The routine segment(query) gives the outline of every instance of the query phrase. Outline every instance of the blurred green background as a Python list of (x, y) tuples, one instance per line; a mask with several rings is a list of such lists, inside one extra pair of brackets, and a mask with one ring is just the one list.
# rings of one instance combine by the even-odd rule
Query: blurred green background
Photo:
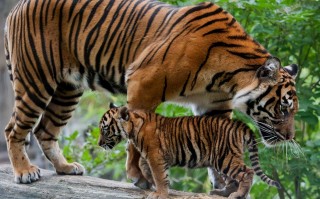
[[(300, 108), (296, 118), (296, 142), (301, 146), (293, 145), (285, 145), (275, 148), (267, 148), (260, 143), (259, 147), (260, 157), (262, 167), (269, 176), (279, 181), (283, 187), (282, 191), (268, 186), (256, 177), (250, 194), (251, 198), (320, 198), (320, 126), (319, 120), (320, 110), (319, 106), (320, 98), (320, 4), (319, 0), (308, 1), (292, 0), (252, 0), (248, 1), (226, 0), (217, 0), (215, 2), (233, 15), (245, 29), (252, 36), (273, 54), (282, 60), (282, 66), (294, 63), (299, 65), (300, 69), (297, 81), (297, 88), (300, 104)], [(61, 140), (64, 154), (70, 161), (77, 161), (83, 164), (90, 175), (117, 180), (126, 181), (125, 170), (125, 143), (121, 143), (112, 151), (106, 152), (96, 146), (99, 133), (96, 121), (85, 130), (85, 144), (80, 147), (75, 140), (84, 133), (76, 131)], [(207, 175), (207, 169), (193, 169), (171, 168), (170, 173), (171, 188), (180, 190), (196, 192), (209, 192), (211, 188)], [(98, 121), (107, 108), (110, 101), (114, 102), (118, 105), (124, 105), (126, 96), (112, 96), (106, 98), (103, 94), (86, 92), (76, 113), (82, 116), (80, 120)], [(157, 112), (166, 116), (192, 115), (190, 110), (170, 104), (163, 104), (158, 107)], [(181, 6), (199, 3), (199, 0), (167, 0), (168, 3)], [(235, 116), (239, 119), (248, 121), (243, 115), (237, 112)]]

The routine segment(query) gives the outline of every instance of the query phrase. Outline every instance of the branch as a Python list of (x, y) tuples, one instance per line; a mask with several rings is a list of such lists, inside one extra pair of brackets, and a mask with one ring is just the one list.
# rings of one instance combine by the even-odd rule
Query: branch
[(281, 189), (278, 189), (279, 197), (281, 199), (285, 199), (284, 192), (289, 198), (290, 199), (291, 199), (291, 196), (290, 195), (286, 190), (283, 185), (280, 181), (280, 179), (278, 173), (275, 168), (274, 166), (273, 168), (273, 176), (274, 180), (275, 180), (280, 183), (281, 187)]
[[(141, 190), (130, 183), (113, 181), (87, 176), (81, 176), (59, 175), (55, 174), (55, 172), (41, 169), (42, 178), (39, 181), (28, 184), (18, 184), (14, 183), (13, 178), (12, 169), (10, 165), (6, 164), (0, 164), (0, 192), (1, 198), (53, 198), (120, 198), (146, 198), (151, 191), (152, 190)], [(189, 198), (195, 199), (199, 198), (212, 199), (224, 199), (223, 197), (215, 196), (210, 196), (206, 194), (201, 194), (189, 193), (180, 191), (170, 190), (170, 198)]]

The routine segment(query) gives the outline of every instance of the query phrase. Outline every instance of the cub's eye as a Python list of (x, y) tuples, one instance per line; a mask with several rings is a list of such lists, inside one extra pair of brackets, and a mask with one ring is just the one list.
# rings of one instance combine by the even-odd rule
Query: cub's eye
[(289, 107), (285, 105), (280, 105), (280, 111), (283, 115), (287, 113), (288, 113), (288, 109)]

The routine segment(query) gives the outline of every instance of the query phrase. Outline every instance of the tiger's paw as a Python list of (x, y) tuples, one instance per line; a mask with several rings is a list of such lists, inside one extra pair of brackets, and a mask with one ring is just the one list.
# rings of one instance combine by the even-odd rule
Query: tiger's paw
[(37, 166), (31, 165), (30, 164), (29, 168), (25, 169), (20, 169), (22, 170), (16, 169), (15, 168), (14, 175), (14, 180), (16, 183), (29, 184), (32, 182), (34, 182), (40, 179), (41, 175), (40, 173), (40, 169)]
[(72, 162), (74, 163), (69, 163), (62, 166), (58, 169), (56, 169), (57, 174), (62, 175), (83, 175), (85, 172), (85, 168), (80, 164), (76, 162)]
[(150, 189), (152, 186), (153, 185), (144, 178), (140, 178), (133, 181), (133, 182), (135, 186), (140, 188), (141, 189)]
[(148, 199), (167, 199), (168, 197), (168, 195), (166, 194), (155, 192), (153, 192), (149, 194), (147, 198)]

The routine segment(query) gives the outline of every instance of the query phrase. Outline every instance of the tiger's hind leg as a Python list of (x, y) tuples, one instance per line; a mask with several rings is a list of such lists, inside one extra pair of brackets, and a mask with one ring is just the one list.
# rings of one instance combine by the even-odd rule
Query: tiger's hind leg
[(40, 87), (43, 85), (37, 85), (37, 89), (33, 82), (27, 81), (31, 79), (29, 79), (22, 81), (20, 76), (19, 71), (17, 71), (13, 83), (15, 98), (14, 111), (12, 116), (5, 130), (5, 135), (7, 143), (7, 148), (9, 156), (13, 169), (15, 182), (20, 183), (30, 183), (39, 179), (40, 177), (40, 171), (38, 167), (31, 164), (25, 149), (25, 144), (27, 136), (32, 130), (36, 122), (46, 107), (46, 106), (50, 100), (54, 90), (54, 85), (46, 88)]
[(34, 132), (43, 151), (48, 160), (53, 164), (58, 174), (77, 175), (82, 175), (85, 170), (83, 166), (76, 162), (68, 163), (62, 154), (59, 147), (58, 142), (58, 137), (62, 128), (66, 125), (77, 105), (79, 100), (83, 93), (83, 89), (75, 88), (74, 86), (66, 84), (60, 84), (57, 89), (45, 111), (37, 127)]

